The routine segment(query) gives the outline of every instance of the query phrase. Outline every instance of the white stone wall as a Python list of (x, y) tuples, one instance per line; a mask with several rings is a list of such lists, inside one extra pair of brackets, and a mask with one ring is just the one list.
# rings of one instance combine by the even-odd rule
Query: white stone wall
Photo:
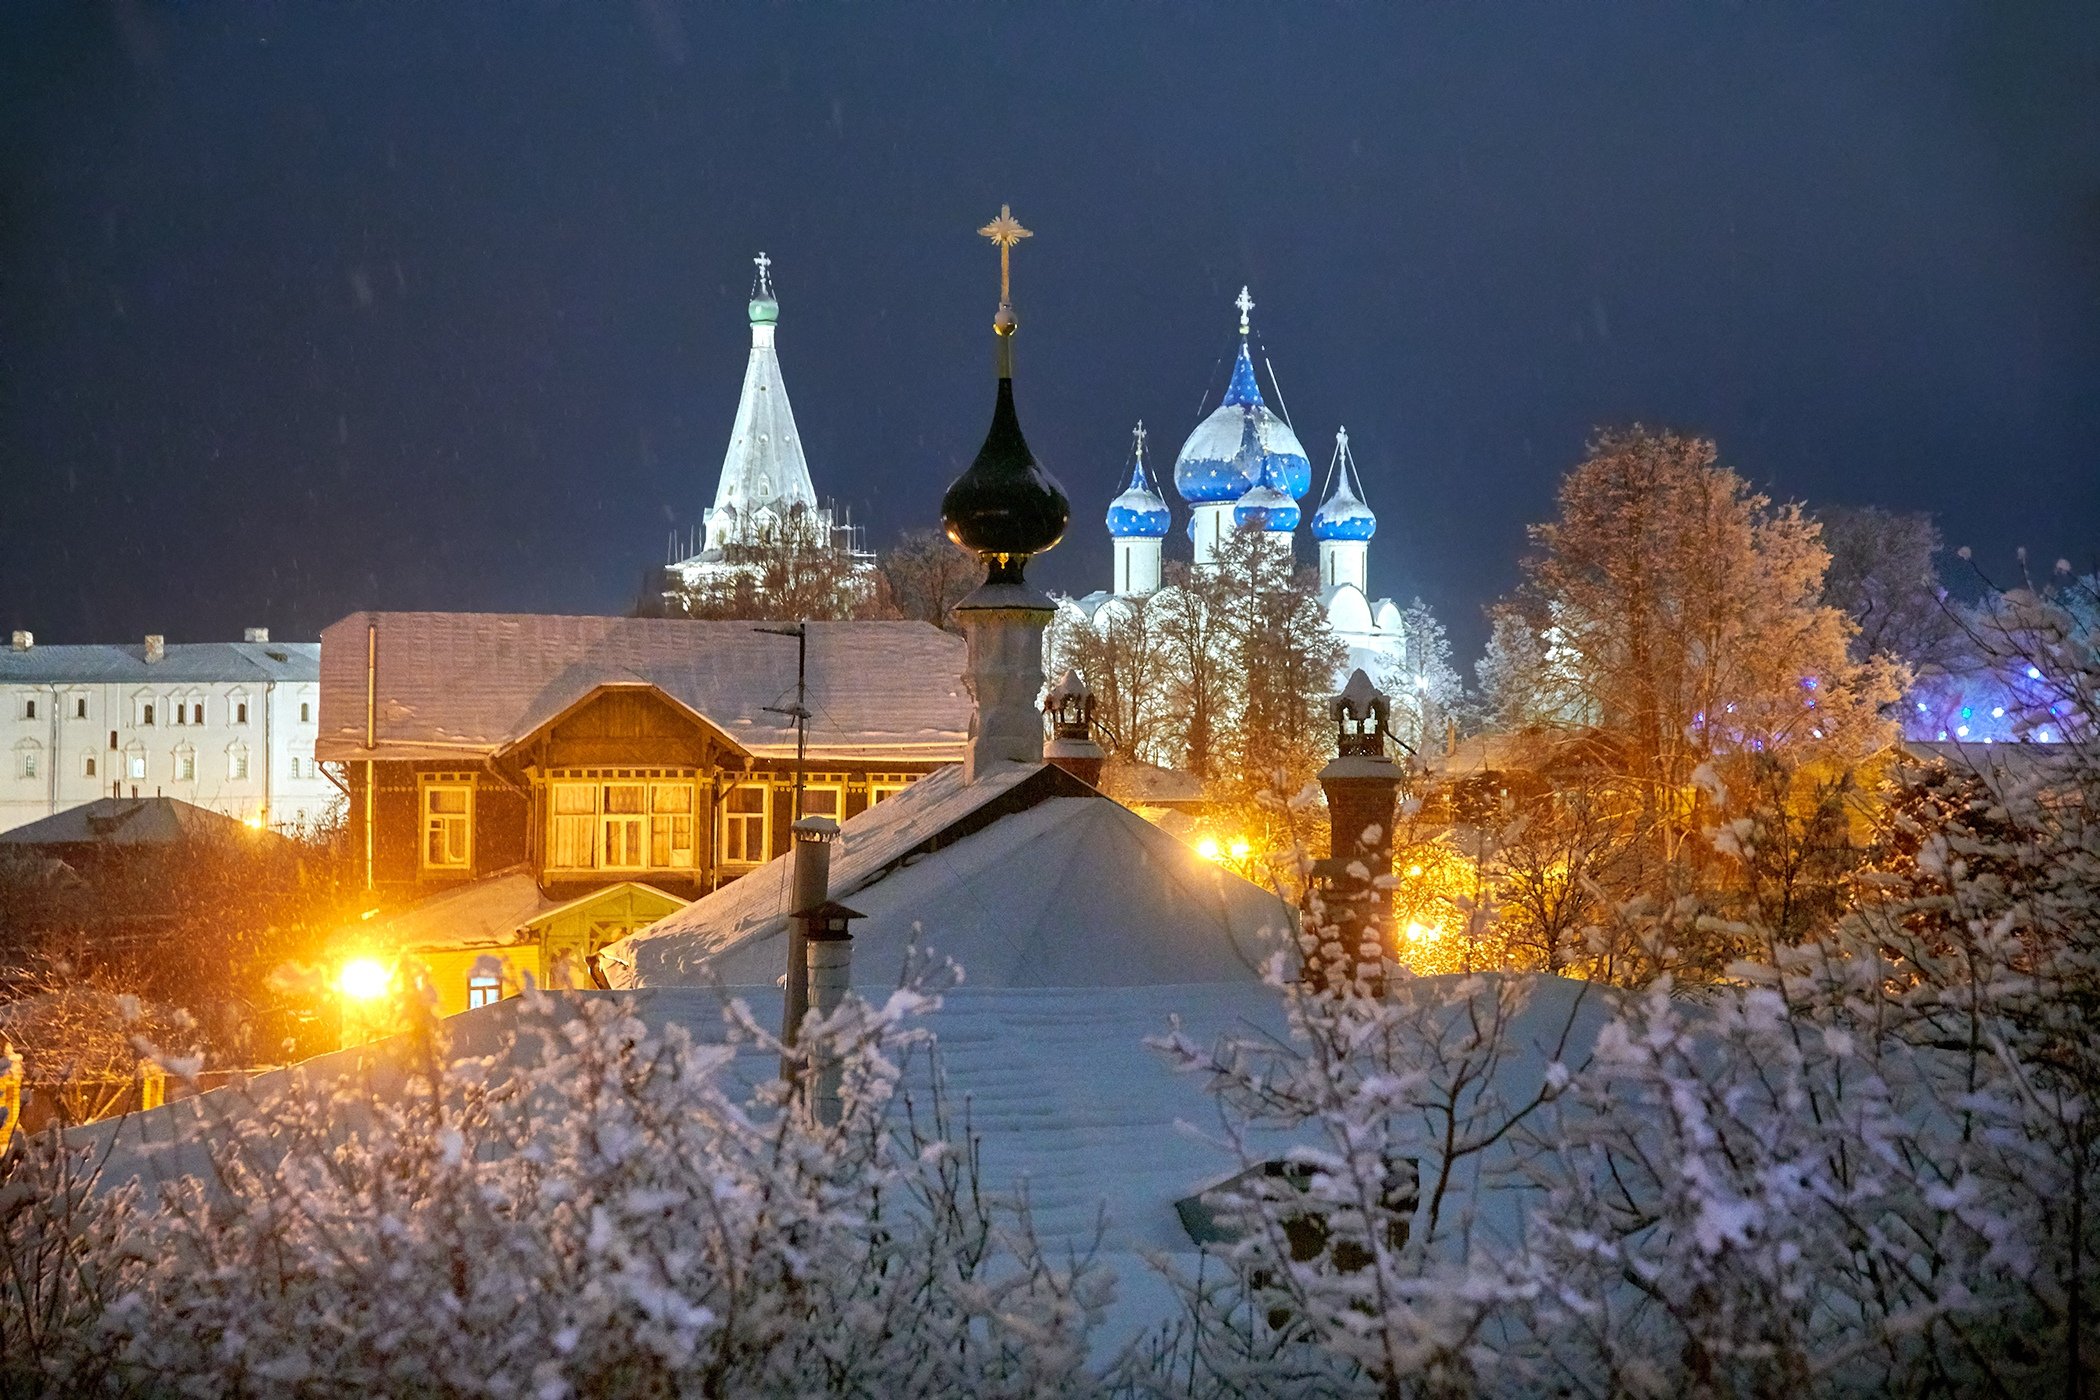
[[(0, 830), (10, 829), (101, 797), (166, 795), (246, 821), (257, 820), (282, 828), (313, 824), (327, 812), (340, 793), (315, 767), (313, 755), (319, 707), (317, 681), (155, 682), (0, 682)], [(239, 776), (236, 755), (246, 754), (246, 774)], [(29, 754), (35, 758), (34, 773), (24, 772)], [(198, 705), (203, 706), (203, 723), (194, 722)]]

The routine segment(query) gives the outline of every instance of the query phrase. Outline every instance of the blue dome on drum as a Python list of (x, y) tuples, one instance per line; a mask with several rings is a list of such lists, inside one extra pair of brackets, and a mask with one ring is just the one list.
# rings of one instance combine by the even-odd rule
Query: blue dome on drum
[(1134, 432), (1133, 465), (1125, 490), (1111, 502), (1106, 515), (1107, 529), (1112, 538), (1164, 539), (1171, 527), (1171, 514), (1166, 503), (1152, 483), (1144, 459), (1143, 445), (1146, 434), (1141, 421)]
[(1344, 498), (1339, 493), (1319, 508), (1313, 517), (1312, 532), (1317, 541), (1368, 541), (1375, 535), (1376, 517), (1366, 504), (1352, 497)]
[[(1173, 478), (1178, 492), (1190, 505), (1236, 501), (1260, 483), (1260, 469), (1274, 458), (1283, 490), (1296, 499), (1311, 489), (1310, 461), (1290, 426), (1265, 406), (1252, 364), (1247, 315), (1253, 305), (1243, 287), (1241, 295), (1241, 342), (1225, 398), (1191, 433), (1177, 456)], [(1240, 474), (1242, 423), (1251, 418), (1262, 457), (1254, 475)]]
[(1299, 504), (1282, 488), (1284, 468), (1274, 456), (1262, 453), (1253, 416), (1249, 414), (1245, 421), (1240, 461), (1249, 464), (1259, 462), (1256, 485), (1242, 495), (1233, 506), (1233, 521), (1236, 528), (1276, 532), (1294, 532), (1300, 520)]
[(1346, 428), (1338, 430), (1333, 486), (1330, 496), (1314, 514), (1311, 528), (1315, 539), (1323, 542), (1368, 541), (1374, 536), (1377, 524), (1375, 514), (1361, 498), (1353, 479), (1355, 475), (1353, 457), (1349, 450)]

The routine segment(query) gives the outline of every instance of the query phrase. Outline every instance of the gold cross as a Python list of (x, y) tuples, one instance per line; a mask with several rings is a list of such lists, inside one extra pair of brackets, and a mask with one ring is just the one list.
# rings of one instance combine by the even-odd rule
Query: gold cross
[(1002, 204), (1000, 215), (978, 231), (1000, 249), (1001, 269), (1001, 303), (1010, 302), (1010, 249), (1021, 239), (1032, 236), (1032, 232), (1024, 227), (1011, 215), (1010, 206)]

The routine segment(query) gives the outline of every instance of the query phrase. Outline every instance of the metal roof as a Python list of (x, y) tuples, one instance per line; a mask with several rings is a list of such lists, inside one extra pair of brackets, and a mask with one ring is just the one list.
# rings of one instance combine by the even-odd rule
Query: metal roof
[[(767, 758), (792, 757), (796, 738), (789, 718), (768, 708), (792, 706), (797, 681), (794, 640), (756, 631), (754, 623), (519, 614), (358, 612), (323, 631), (318, 758), (477, 758), (492, 755), (597, 686), (644, 683), (706, 718), (750, 753)], [(808, 740), (813, 759), (959, 761), (972, 708), (963, 684), (964, 639), (920, 622), (810, 622), (808, 633)], [(373, 745), (365, 748), (367, 627), (377, 628)]]
[(315, 681), (320, 677), (320, 644), (316, 642), (213, 642), (166, 645), (163, 660), (147, 662), (144, 644), (35, 645), (25, 649), (0, 650), (0, 684), (68, 684), (135, 683), (147, 685), (224, 682)]

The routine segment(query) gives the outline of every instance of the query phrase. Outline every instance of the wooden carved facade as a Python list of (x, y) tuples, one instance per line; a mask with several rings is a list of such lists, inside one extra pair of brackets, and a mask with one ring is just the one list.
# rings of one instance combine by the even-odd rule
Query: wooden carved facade
[[(528, 868), (548, 896), (565, 898), (620, 881), (639, 881), (691, 899), (787, 850), (795, 808), (795, 762), (790, 758), (755, 755), (707, 719), (651, 685), (602, 685), (539, 728), (487, 755), (448, 760), (378, 758), (342, 764), (349, 799), (348, 834), (373, 889), (408, 898), (506, 871)], [(802, 811), (844, 821), (939, 766), (934, 760), (866, 759), (811, 743), (806, 763)]]

